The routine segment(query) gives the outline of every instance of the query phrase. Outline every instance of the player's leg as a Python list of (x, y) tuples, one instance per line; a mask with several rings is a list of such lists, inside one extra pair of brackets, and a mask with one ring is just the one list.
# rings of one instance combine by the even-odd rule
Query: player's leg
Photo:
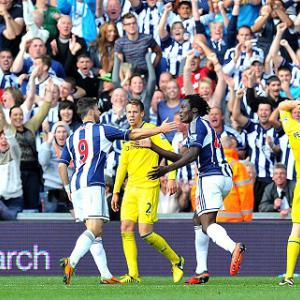
[[(232, 261), (230, 269), (230, 275), (236, 275), (241, 265), (245, 248), (243, 244), (234, 242), (229, 236), (224, 227), (216, 223), (217, 211), (223, 206), (223, 199), (229, 192), (232, 186), (232, 182), (231, 178), (223, 176), (211, 176), (207, 177), (199, 178), (199, 202), (197, 206), (197, 213), (201, 223), (203, 232), (205, 233), (219, 246), (232, 254)], [(204, 185), (206, 189), (203, 189)]]
[(121, 233), (123, 248), (124, 253), (128, 269), (128, 274), (122, 277), (120, 280), (123, 283), (136, 282), (140, 282), (137, 255), (138, 256), (134, 230), (137, 221), (138, 215), (137, 202), (136, 191), (134, 188), (126, 187), (124, 195), (121, 206), (121, 213), (120, 217), (121, 219)]
[(139, 201), (139, 233), (143, 240), (153, 247), (163, 255), (171, 262), (173, 271), (173, 281), (178, 282), (183, 278), (183, 272), (184, 258), (178, 255), (171, 247), (168, 243), (162, 236), (158, 234), (153, 231), (153, 223), (157, 221), (157, 211), (159, 192), (159, 187), (154, 188), (141, 190), (141, 199), (144, 199)]
[[(118, 279), (113, 276), (110, 271), (107, 264), (107, 259), (105, 250), (103, 244), (101, 233), (96, 235), (96, 237), (93, 243), (90, 248), (90, 251), (92, 256), (101, 276), (101, 283), (106, 284), (112, 284), (119, 283)], [(97, 198), (92, 202), (90, 204), (91, 207), (89, 209), (92, 213), (100, 216), (101, 214), (103, 221), (107, 221), (109, 218), (109, 211), (107, 202), (105, 198), (105, 189), (101, 187), (94, 187), (92, 188), (97, 196)], [(90, 221), (86, 222), (86, 226), (88, 226), (89, 222)], [(99, 199), (99, 192), (100, 194), (100, 202)], [(97, 230), (92, 228), (91, 228), (91, 230)]]
[(300, 184), (296, 184), (294, 192), (293, 204), (292, 211), (292, 218), (293, 224), (290, 236), (289, 237), (287, 245), (287, 257), (286, 274), (284, 279), (280, 283), (280, 285), (286, 285), (284, 284), (292, 285), (294, 284), (293, 280), (294, 272), (300, 250)]
[(197, 264), (195, 272), (195, 274), (186, 281), (186, 284), (202, 284), (208, 282), (209, 278), (209, 275), (207, 265), (207, 261), (209, 242), (209, 238), (202, 230), (202, 226), (196, 214), (195, 213), (193, 220), (194, 220), (195, 242), (196, 260)]

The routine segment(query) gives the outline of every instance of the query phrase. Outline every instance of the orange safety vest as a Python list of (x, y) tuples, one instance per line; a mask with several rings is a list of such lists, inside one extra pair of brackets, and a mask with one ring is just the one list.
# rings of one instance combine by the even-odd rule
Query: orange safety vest
[(238, 154), (237, 150), (233, 149), (224, 149), (225, 156), (233, 171), (233, 187), (230, 192), (224, 200), (224, 208), (218, 212), (217, 222), (236, 222), (251, 221), (254, 203), (254, 191), (252, 182), (245, 166), (240, 162), (238, 158)]

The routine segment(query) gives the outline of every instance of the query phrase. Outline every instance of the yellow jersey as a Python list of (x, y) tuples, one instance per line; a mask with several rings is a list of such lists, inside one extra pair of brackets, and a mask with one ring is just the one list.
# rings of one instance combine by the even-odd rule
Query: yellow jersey
[[(159, 162), (159, 155), (155, 152), (148, 148), (144, 148), (138, 147), (132, 142), (128, 142), (123, 144), (119, 161), (119, 165), (117, 170), (114, 188), (114, 193), (119, 193), (122, 185), (128, 172), (128, 177), (127, 186), (147, 188), (157, 187), (159, 184), (159, 179), (155, 180), (149, 180), (147, 177), (147, 173), (153, 169), (153, 167), (157, 166)], [(162, 133), (151, 137), (150, 138), (152, 142), (164, 150), (173, 151), (173, 149), (171, 145)], [(152, 128), (156, 126), (149, 123), (143, 123), (141, 128)], [(176, 179), (176, 171), (169, 172), (169, 179)]]
[(295, 165), (297, 181), (299, 181), (300, 183), (300, 154), (299, 156), (300, 150), (300, 123), (292, 117), (292, 116), (291, 112), (287, 111), (280, 111), (280, 117), (283, 127), (284, 130), (288, 137), (289, 142), (294, 155), (295, 161)]

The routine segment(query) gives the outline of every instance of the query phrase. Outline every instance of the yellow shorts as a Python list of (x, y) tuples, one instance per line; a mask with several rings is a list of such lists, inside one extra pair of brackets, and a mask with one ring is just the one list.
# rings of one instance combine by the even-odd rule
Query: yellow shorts
[(294, 195), (292, 205), (292, 222), (295, 223), (300, 223), (300, 182), (296, 182), (294, 193)]
[(130, 220), (136, 223), (147, 224), (152, 224), (157, 221), (157, 210), (159, 198), (160, 187), (158, 186), (153, 188), (146, 188), (126, 187), (122, 202), (121, 209), (121, 216), (120, 214), (121, 221), (126, 220)]

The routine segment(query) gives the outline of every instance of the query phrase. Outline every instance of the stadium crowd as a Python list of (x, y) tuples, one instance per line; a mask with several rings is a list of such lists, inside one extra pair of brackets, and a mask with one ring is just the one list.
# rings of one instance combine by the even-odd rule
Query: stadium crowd
[[(294, 159), (287, 137), (282, 128), (279, 118), (278, 104), (287, 99), (298, 99), (300, 95), (300, 19), (298, 0), (184, 0), (180, 1), (145, 0), (0, 0), (0, 220), (12, 220), (23, 210), (35, 212), (66, 212), (73, 209), (57, 172), (61, 152), (69, 135), (82, 124), (76, 112), (76, 104), (81, 97), (96, 98), (101, 112), (100, 123), (112, 125), (120, 129), (129, 129), (125, 108), (129, 99), (138, 99), (143, 102), (145, 109), (145, 120), (158, 126), (166, 119), (178, 123), (177, 131), (166, 134), (165, 138), (171, 143), (175, 152), (179, 154), (184, 146), (188, 128), (180, 121), (179, 108), (184, 95), (199, 94), (211, 107), (207, 118), (221, 140), (227, 159), (233, 170), (234, 187), (224, 201), (224, 210), (219, 212), (218, 221), (251, 221), (253, 212), (279, 212), (281, 217), (286, 217), (291, 210), (295, 177)], [(197, 166), (193, 163), (177, 171), (177, 193), (170, 196), (167, 187), (168, 177), (161, 177), (159, 214), (195, 211)], [(123, 142), (115, 141), (108, 157), (105, 173), (107, 201), (111, 201), (116, 172)], [(300, 114), (295, 109), (293, 116), (296, 120), (300, 120)], [(68, 171), (72, 174), (72, 162)], [(113, 219), (119, 217), (112, 212)]]

